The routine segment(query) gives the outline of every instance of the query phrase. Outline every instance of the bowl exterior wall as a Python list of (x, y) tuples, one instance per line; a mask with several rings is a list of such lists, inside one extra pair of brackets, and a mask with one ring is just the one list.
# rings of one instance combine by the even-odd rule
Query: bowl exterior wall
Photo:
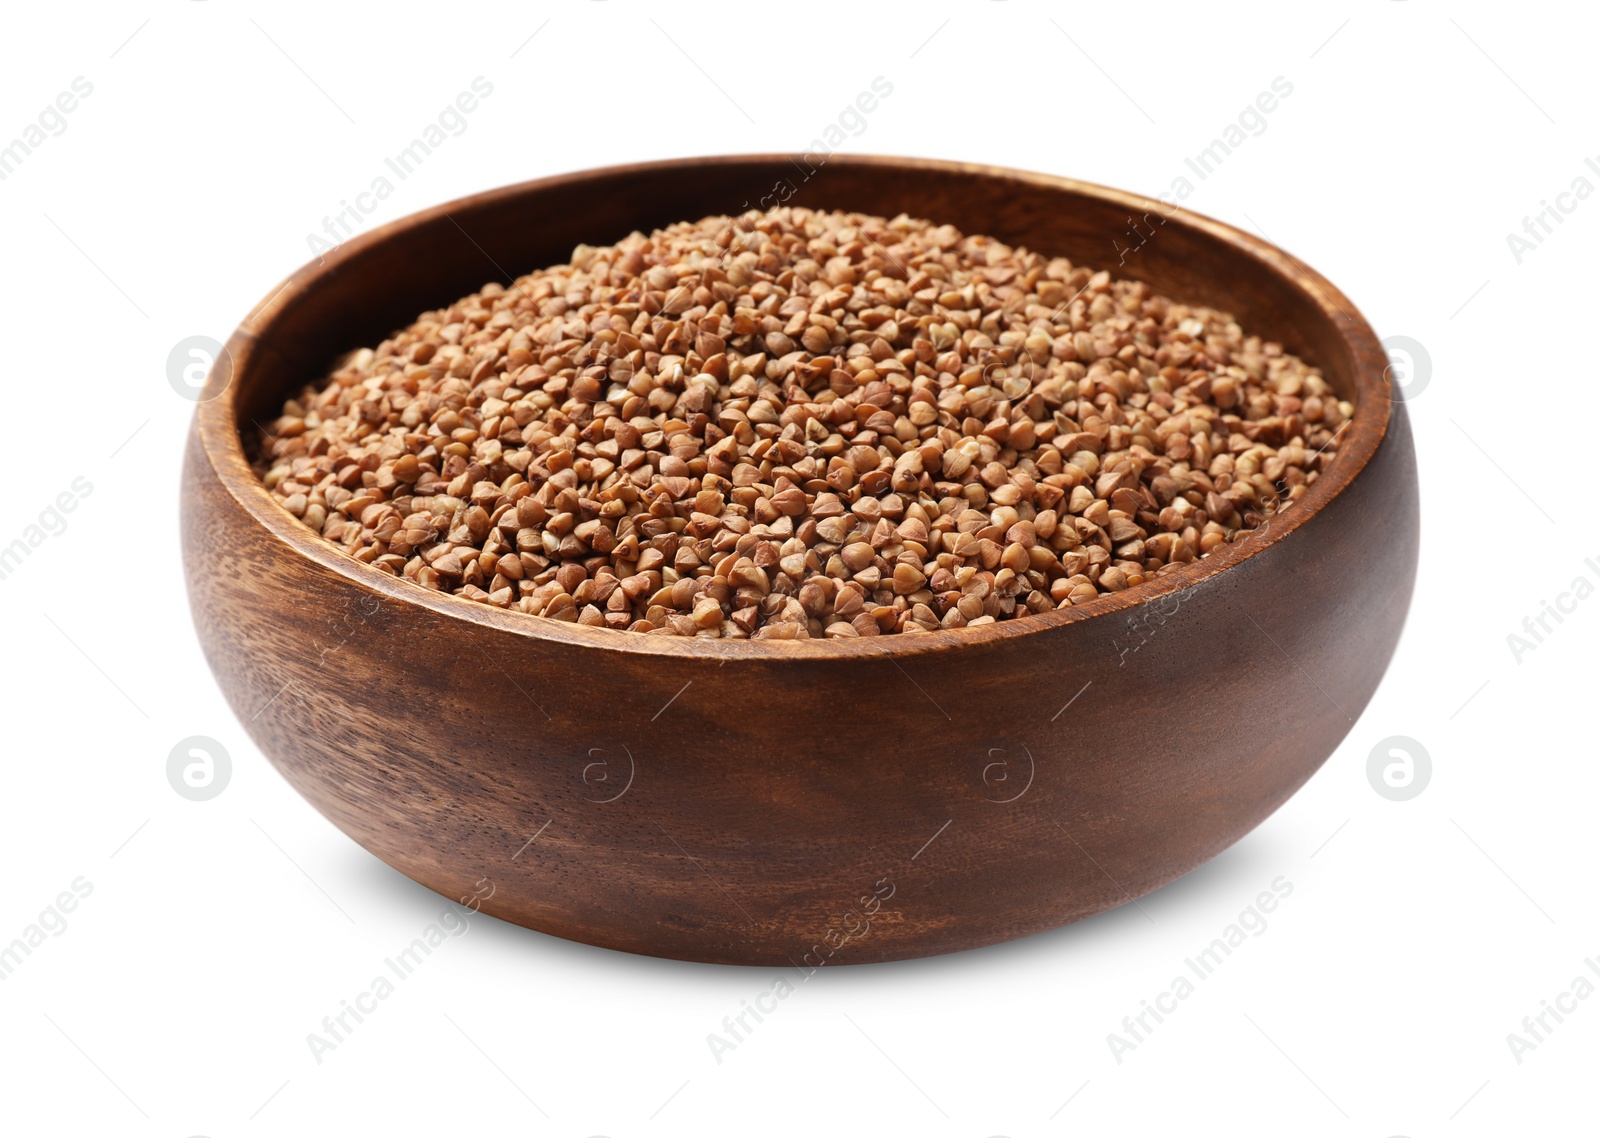
[(1369, 472), (1295, 533), (1223, 574), (1133, 612), (1063, 625), (1023, 638), (906, 658), (728, 662), (613, 653), (475, 626), (381, 594), (285, 552), (225, 491), (194, 444), (187, 459), (183, 530), (190, 597), (208, 660), (231, 705), (263, 752), (313, 805), (376, 856), (439, 893), (536, 930), (607, 947), (694, 960), (769, 965), (865, 962), (950, 952), (1042, 931), (1130, 901), (1215, 856), (1278, 808), (1334, 750), (1374, 691), (1397, 641), (1415, 572), (1418, 523), (1410, 440), (1402, 411)]

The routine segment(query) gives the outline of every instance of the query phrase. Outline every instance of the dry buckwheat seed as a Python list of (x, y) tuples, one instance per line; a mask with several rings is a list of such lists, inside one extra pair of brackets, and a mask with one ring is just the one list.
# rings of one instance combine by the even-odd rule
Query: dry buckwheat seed
[(473, 294), (340, 361), (331, 375), (290, 400), (259, 441), (258, 472), (284, 507), (354, 558), (428, 588), (551, 619), (668, 635), (770, 639), (862, 636), (975, 626), (1084, 603), (1203, 557), (1296, 502), (1326, 467), (1353, 410), (1309, 364), (1242, 330), (1226, 313), (1172, 302), (1138, 283), (921, 220), (782, 208), (678, 224), (607, 247), (578, 246), (570, 261)]

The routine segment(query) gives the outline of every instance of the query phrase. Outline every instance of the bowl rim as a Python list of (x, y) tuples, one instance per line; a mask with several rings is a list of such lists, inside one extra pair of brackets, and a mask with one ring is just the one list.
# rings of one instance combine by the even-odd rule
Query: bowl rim
[(645, 634), (554, 620), (430, 590), (362, 563), (308, 529), (272, 496), (246, 458), (236, 405), (240, 377), (252, 364), (257, 345), (269, 339), (272, 325), (293, 299), (374, 246), (455, 213), (549, 189), (624, 174), (692, 174), (708, 165), (792, 162), (799, 155), (777, 152), (677, 158), (586, 169), (507, 185), (428, 207), (357, 235), (296, 270), (250, 310), (224, 346), (230, 368), (213, 368), (196, 409), (194, 438), (220, 485), (266, 533), (289, 550), (384, 600), (426, 608), (439, 615), (526, 639), (628, 654), (702, 659), (835, 660), (912, 657), (942, 651), (981, 649), (1135, 609), (1154, 600), (1201, 586), (1294, 533), (1343, 492), (1371, 462), (1388, 433), (1398, 400), (1390, 383), (1388, 358), (1376, 334), (1351, 301), (1321, 274), (1275, 245), (1231, 225), (1156, 198), (1070, 178), (984, 164), (878, 155), (830, 155), (829, 166), (971, 174), (1102, 199), (1135, 214), (1161, 208), (1167, 221), (1191, 228), (1231, 247), (1310, 299), (1334, 325), (1354, 360), (1355, 408), (1334, 461), (1298, 502), (1237, 541), (1147, 583), (1069, 608), (1016, 617), (980, 627), (843, 639), (735, 640)]

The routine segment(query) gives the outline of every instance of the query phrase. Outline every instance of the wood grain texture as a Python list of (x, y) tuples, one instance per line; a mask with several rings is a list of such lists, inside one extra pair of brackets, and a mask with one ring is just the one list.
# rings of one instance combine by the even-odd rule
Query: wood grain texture
[[(767, 965), (860, 963), (951, 952), (1043, 931), (1132, 900), (1212, 858), (1269, 816), (1322, 764), (1359, 716), (1389, 663), (1409, 603), (1418, 555), (1418, 495), (1411, 433), (1374, 332), (1333, 285), (1290, 256), (1234, 228), (1133, 195), (1058, 178), (967, 165), (902, 159), (834, 157), (808, 175), (804, 160), (783, 155), (698, 159), (594, 171), (508, 187), (423, 212), (352, 240), (276, 289), (228, 341), (233, 380), (215, 376), (196, 417), (185, 464), (182, 531), (189, 592), (200, 639), (224, 693), (261, 750), (312, 804), (374, 855), (454, 901), (477, 896), (484, 912), (559, 936), (628, 951), (703, 961)], [(783, 199), (802, 205), (924, 216), (1143, 280), (1175, 298), (1217, 306), (1316, 364), (1358, 408), (1333, 465), (1298, 506), (1234, 545), (1144, 587), (1064, 611), (979, 628), (849, 641), (731, 642), (643, 636), (508, 613), (388, 577), (346, 558), (279, 508), (248, 467), (239, 433), (348, 349), (375, 342), (426, 309), (636, 230)], [(1150, 236), (1120, 267), (1131, 220)]]

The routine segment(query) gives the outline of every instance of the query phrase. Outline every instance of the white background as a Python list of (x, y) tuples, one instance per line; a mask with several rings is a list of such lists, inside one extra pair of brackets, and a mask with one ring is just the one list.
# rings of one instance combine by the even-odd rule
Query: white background
[[(1364, 0), (1320, 5), (810, 4), (660, 7), (640, 3), (299, 5), (156, 1), (7, 9), (0, 86), (0, 143), (18, 134), (79, 75), (94, 91), (0, 186), (5, 395), (3, 545), (81, 476), (93, 492), (0, 588), (5, 655), (6, 777), (0, 808), (0, 944), (20, 934), (80, 875), (94, 891), (0, 986), (0, 1130), (19, 1134), (280, 1135), (441, 1131), (615, 1136), (732, 1133), (1471, 1135), (1592, 1131), (1600, 998), (1589, 999), (1517, 1063), (1506, 1038), (1597, 960), (1594, 686), (1600, 600), (1589, 599), (1518, 663), (1506, 638), (1600, 558), (1593, 518), (1597, 196), (1517, 263), (1505, 238), (1600, 158), (1591, 8)], [(990, 161), (1158, 193), (1278, 75), (1294, 93), (1184, 204), (1268, 235), (1340, 284), (1382, 334), (1424, 344), (1432, 378), (1411, 385), (1426, 517), (1417, 596), (1389, 676), (1336, 755), (1279, 814), (1211, 864), (1133, 905), (1043, 936), (948, 958), (821, 971), (719, 1064), (705, 1040), (778, 974), (647, 959), (572, 944), (485, 918), (440, 949), (338, 1049), (315, 1062), (305, 1040), (446, 906), (359, 849), (294, 794), (256, 750), (214, 686), (193, 636), (178, 566), (177, 474), (192, 405), (168, 386), (167, 353), (193, 334), (219, 339), (308, 254), (307, 239), (478, 75), (494, 94), (369, 220), (370, 225), (486, 187), (598, 165), (666, 156), (805, 148), (879, 74), (895, 89), (842, 150)], [(1119, 1064), (1106, 1038), (1280, 875), (1294, 890), (1254, 937)], [(167, 785), (168, 751), (191, 735), (214, 737), (233, 755), (232, 782), (210, 802), (187, 802)], [(1414, 738), (1433, 758), (1432, 782), (1410, 802), (1387, 801), (1367, 782), (1368, 752), (1393, 734)]]

